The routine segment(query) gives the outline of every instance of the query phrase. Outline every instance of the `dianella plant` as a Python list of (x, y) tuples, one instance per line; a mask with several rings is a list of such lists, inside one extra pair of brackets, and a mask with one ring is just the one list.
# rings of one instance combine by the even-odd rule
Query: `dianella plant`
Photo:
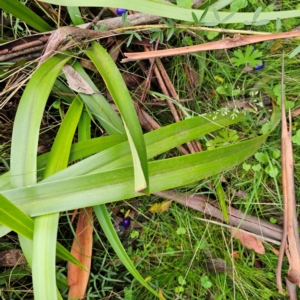
[[(75, 43), (77, 54), (68, 50), (52, 54), (32, 70), (19, 102), (13, 128), (9, 171), (0, 177), (0, 227), (1, 237), (12, 230), (18, 234), (23, 253), (32, 269), (34, 295), (35, 299), (62, 299), (61, 292), (57, 285), (55, 264), (58, 257), (85, 269), (84, 264), (57, 241), (58, 220), (61, 212), (91, 207), (109, 242), (121, 261), (136, 280), (158, 298), (163, 299), (162, 294), (141, 276), (123, 247), (112, 223), (109, 211), (106, 204), (183, 186), (217, 174), (227, 170), (243, 162), (257, 151), (278, 123), (280, 116), (278, 107), (274, 104), (272, 117), (264, 134), (256, 137), (219, 146), (202, 152), (166, 158), (160, 155), (187, 142), (200, 138), (207, 134), (247, 120), (246, 116), (243, 112), (221, 111), (203, 115), (190, 115), (176, 123), (168, 125), (147, 133), (143, 133), (133, 101), (117, 66), (105, 48), (95, 41), (85, 41), (84, 47)], [(203, 24), (214, 26), (224, 23), (258, 22), (266, 19), (271, 20), (300, 15), (300, 11), (252, 14), (217, 12), (213, 10), (196, 10), (171, 4), (164, 1), (137, 0), (131, 1), (112, 0), (60, 1), (42, 1), (67, 6), (75, 22), (81, 23), (80, 19), (76, 21), (74, 16), (79, 11), (73, 6), (83, 6), (120, 7), (173, 19), (191, 22), (198, 19)], [(40, 126), (49, 96), (53, 93), (60, 93), (63, 100), (69, 106), (63, 117), (50, 151), (38, 156), (37, 149), (39, 144)], [(26, 22), (40, 32), (54, 30), (44, 21), (17, 1), (11, 0), (0, 1), (0, 7)], [(92, 80), (92, 75), (83, 68), (80, 62), (82, 58), (89, 61), (113, 100), (114, 106), (104, 97)], [(91, 123), (97, 123), (106, 134), (99, 137), (91, 137)]]

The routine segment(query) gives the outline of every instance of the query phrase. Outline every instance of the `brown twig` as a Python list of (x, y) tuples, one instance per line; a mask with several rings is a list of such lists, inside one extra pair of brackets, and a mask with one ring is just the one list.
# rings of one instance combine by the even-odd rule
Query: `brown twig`
[(154, 51), (150, 53), (139, 52), (133, 53), (123, 53), (127, 57), (121, 61), (122, 63), (130, 61), (153, 58), (170, 56), (186, 54), (204, 51), (221, 49), (220, 50), (233, 48), (250, 44), (258, 43), (260, 42), (277, 39), (290, 38), (300, 36), (300, 31), (294, 31), (290, 32), (273, 34), (269, 34), (261, 36), (248, 36), (236, 35), (232, 38), (228, 38), (217, 41), (206, 43), (201, 45), (197, 45), (177, 48), (173, 49), (169, 49)]
[(283, 196), (284, 218), (283, 235), (280, 250), (280, 254), (276, 271), (276, 281), (280, 293), (283, 293), (281, 279), (281, 272), (284, 250), (285, 249), (287, 257), (288, 257), (289, 265), (288, 275), (286, 279), (286, 286), (290, 299), (295, 300), (297, 299), (296, 290), (296, 286), (300, 284), (300, 241), (298, 231), (298, 225), (296, 211), (295, 189), (294, 186), (293, 151), (291, 137), (292, 132), (291, 131), (291, 112), (289, 109), (289, 130), (287, 124), (284, 99), (284, 54), (283, 52), (282, 65), (281, 99), (282, 127), (281, 140), (282, 162), (282, 182)]
[[(282, 237), (282, 230), (279, 225), (272, 224), (264, 220), (262, 220), (257, 217), (246, 215), (242, 212), (232, 207), (228, 210), (229, 218), (229, 224), (238, 228), (243, 229), (260, 236), (263, 238), (274, 239), (272, 240), (280, 241)], [(156, 195), (163, 198), (172, 200), (178, 203), (203, 213), (207, 216), (215, 218), (221, 221), (225, 221), (223, 215), (220, 209), (217, 204), (211, 204), (211, 200), (207, 197), (203, 195), (186, 194), (178, 193), (172, 190), (153, 193)]]

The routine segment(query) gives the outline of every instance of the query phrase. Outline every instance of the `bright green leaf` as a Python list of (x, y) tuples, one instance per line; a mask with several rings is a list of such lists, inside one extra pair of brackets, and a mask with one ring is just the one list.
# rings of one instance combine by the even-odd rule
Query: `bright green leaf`
[(176, 0), (177, 5), (184, 8), (191, 8), (193, 5), (193, 1), (191, 0)]
[(268, 159), (267, 154), (261, 152), (257, 152), (255, 155), (256, 160), (259, 162), (265, 164), (263, 163), (268, 163), (269, 160)]
[(186, 285), (186, 280), (182, 277), (184, 276), (179, 276), (178, 279), (178, 283), (181, 285)]
[(292, 138), (292, 142), (298, 145), (300, 145), (300, 129), (299, 130), (298, 129), (296, 133)]
[(278, 167), (276, 167), (272, 164), (271, 164), (265, 168), (265, 172), (271, 177), (274, 178), (276, 178), (279, 172), (277, 168)]
[(179, 227), (176, 232), (178, 235), (185, 235), (186, 233), (186, 229), (183, 227)]
[(245, 171), (249, 171), (251, 167), (251, 165), (246, 163), (242, 163), (244, 164), (242, 166)]
[(248, 5), (248, 1), (246, 0), (234, 0), (230, 5), (230, 11), (232, 12), (236, 12), (243, 8), (244, 8)]
[(205, 277), (202, 277), (200, 281), (201, 281), (201, 286), (207, 289), (211, 287), (212, 285), (211, 281), (209, 280), (208, 276), (203, 276)]
[(254, 172), (258, 172), (262, 169), (261, 164), (257, 164), (255, 165), (254, 165), (251, 167)]

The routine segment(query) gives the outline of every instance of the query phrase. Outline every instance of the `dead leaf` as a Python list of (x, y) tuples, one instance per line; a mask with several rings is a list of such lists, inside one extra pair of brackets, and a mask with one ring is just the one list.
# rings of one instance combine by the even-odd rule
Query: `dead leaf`
[(247, 196), (246, 192), (242, 190), (239, 190), (235, 192), (234, 195), (236, 197), (242, 198), (243, 199), (247, 199), (248, 196)]
[(62, 69), (66, 77), (68, 85), (71, 89), (79, 93), (89, 94), (94, 94), (96, 93), (90, 86), (82, 76), (73, 68), (69, 65), (65, 65)]
[(273, 253), (278, 257), (279, 255), (279, 251), (275, 248), (271, 246), (270, 246)]
[(232, 254), (232, 257), (238, 259), (236, 258), (240, 258), (240, 253), (236, 251), (235, 250)]
[(205, 262), (205, 264), (209, 272), (213, 274), (224, 273), (231, 272), (232, 270), (231, 268), (227, 266), (226, 261), (220, 258), (214, 259), (208, 258)]
[(125, 83), (128, 88), (128, 89), (132, 90), (138, 88), (142, 81), (142, 78), (136, 74), (132, 73), (123, 73), (122, 76)]
[(161, 203), (155, 203), (151, 206), (149, 210), (152, 214), (161, 212), (165, 212), (168, 211), (169, 206), (171, 205), (171, 201), (164, 201)]
[(23, 254), (21, 250), (9, 249), (11, 250), (1, 251), (0, 254), (0, 266), (7, 267), (15, 267), (16, 265), (25, 264), (27, 263), (26, 259)]
[(231, 231), (232, 236), (236, 239), (240, 240), (240, 241), (244, 247), (248, 248), (246, 249), (251, 249), (255, 251), (255, 252), (259, 254), (263, 254), (265, 253), (265, 249), (261, 241), (255, 237), (249, 234), (234, 228), (232, 228)]
[(295, 117), (299, 115), (300, 115), (300, 107), (296, 108), (292, 113), (292, 116)]
[(92, 221), (93, 217), (92, 212), (92, 208), (90, 207), (86, 209), (81, 209), (76, 230), (77, 239), (74, 239), (71, 250), (71, 254), (81, 262), (85, 269), (83, 270), (70, 262), (68, 269), (68, 285), (70, 286), (69, 293), (69, 300), (78, 299), (83, 299), (85, 295), (90, 273), (91, 262), (93, 241), (93, 228)]
[(158, 293), (161, 298), (161, 299), (165, 300), (165, 296), (164, 298), (163, 293), (161, 289), (160, 288)]

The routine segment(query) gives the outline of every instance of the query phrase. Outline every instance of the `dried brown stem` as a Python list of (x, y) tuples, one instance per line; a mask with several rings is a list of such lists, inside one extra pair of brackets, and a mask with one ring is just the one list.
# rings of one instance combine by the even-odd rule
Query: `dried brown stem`
[[(279, 225), (272, 224), (264, 220), (262, 220), (257, 217), (245, 215), (244, 213), (236, 209), (231, 207), (228, 212), (229, 216), (229, 224), (238, 228), (243, 229), (260, 236), (263, 238), (274, 239), (272, 240), (280, 241), (282, 237), (282, 230)], [(215, 218), (221, 221), (225, 221), (223, 215), (220, 209), (217, 204), (211, 204), (211, 200), (207, 197), (202, 195), (184, 194), (177, 193), (171, 190), (153, 193), (154, 195), (175, 201), (176, 202), (203, 213), (207, 216)]]
[(178, 48), (154, 51), (150, 53), (139, 52), (133, 53), (123, 53), (127, 57), (120, 62), (125, 62), (152, 58), (172, 56), (192, 53), (211, 50), (224, 49), (228, 49), (246, 45), (253, 44), (265, 41), (277, 39), (290, 38), (300, 36), (300, 31), (294, 31), (290, 32), (273, 34), (269, 34), (261, 36), (248, 36), (236, 35), (232, 38), (228, 38), (213, 42), (206, 43), (201, 45), (197, 45)]
[(295, 188), (294, 186), (293, 151), (291, 137), (292, 134), (291, 129), (291, 112), (289, 109), (289, 130), (287, 123), (285, 109), (284, 96), (284, 54), (283, 52), (282, 67), (281, 97), (282, 129), (281, 137), (282, 165), (282, 184), (283, 194), (284, 218), (283, 235), (280, 250), (280, 254), (276, 271), (276, 281), (280, 293), (283, 293), (281, 279), (281, 272), (284, 249), (288, 258), (289, 266), (288, 275), (286, 279), (286, 286), (289, 294), (289, 298), (293, 300), (297, 300), (296, 291), (296, 285), (300, 286), (300, 242), (298, 230), (298, 224), (296, 212)]

